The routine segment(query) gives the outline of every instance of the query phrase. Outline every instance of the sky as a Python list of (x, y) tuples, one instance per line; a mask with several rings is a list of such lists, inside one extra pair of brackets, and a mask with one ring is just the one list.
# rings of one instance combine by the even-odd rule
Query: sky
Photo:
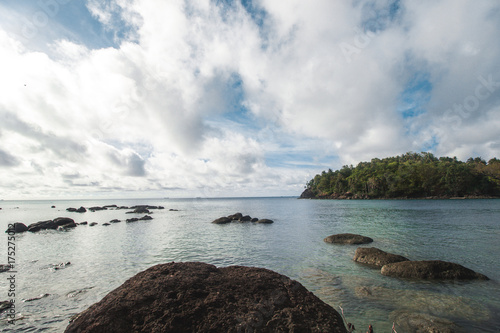
[(374, 0), (284, 0), (38, 0), (1, 0), (0, 5), (0, 199), (55, 199), (74, 198), (299, 196), (309, 179), (321, 171), (404, 153), (426, 151), (463, 160), (479, 156), (486, 160), (500, 156), (500, 4), (499, 0), (428, 0), (416, 1)]

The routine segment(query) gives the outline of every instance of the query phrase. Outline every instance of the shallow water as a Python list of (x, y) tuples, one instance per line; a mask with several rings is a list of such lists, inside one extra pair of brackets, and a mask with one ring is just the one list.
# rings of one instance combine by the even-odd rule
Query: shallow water
[[(21, 222), (28, 224), (61, 216), (71, 217), (77, 222), (98, 222), (97, 227), (81, 226), (69, 231), (49, 231), (16, 234), (16, 324), (7, 324), (5, 312), (0, 317), (0, 331), (33, 332), (37, 331), (60, 332), (67, 326), (69, 318), (96, 302), (133, 275), (153, 265), (173, 261), (201, 261), (220, 266), (237, 265), (256, 266), (271, 269), (297, 280), (338, 311), (341, 305), (345, 315), (361, 332), (371, 323), (377, 332), (390, 332), (394, 321), (399, 332), (411, 332), (409, 315), (424, 318), (439, 318), (447, 323), (454, 322), (458, 329), (467, 332), (498, 332), (500, 313), (500, 264), (497, 257), (500, 252), (500, 200), (394, 200), (360, 201), (298, 200), (294, 198), (237, 198), (231, 199), (100, 200), (92, 201), (0, 201), (0, 230), (6, 230), (8, 223)], [(329, 235), (344, 232), (357, 233), (372, 237), (375, 241), (369, 245), (416, 260), (437, 259), (455, 262), (491, 277), (492, 281), (454, 282), (421, 282), (400, 280), (382, 276), (378, 271), (351, 261), (357, 246), (341, 246), (324, 243), (322, 239)], [(67, 207), (101, 206), (110, 204), (130, 206), (139, 204), (162, 205), (166, 210), (154, 210), (153, 220), (131, 223), (101, 224), (116, 218), (123, 220), (134, 216), (123, 210), (114, 210), (80, 213), (66, 212)], [(274, 220), (275, 224), (267, 225), (234, 223), (226, 225), (210, 224), (213, 219), (236, 212)], [(8, 300), (8, 285), (1, 283), (0, 300)], [(0, 242), (5, 263), (8, 237), (5, 233)], [(54, 265), (68, 262), (72, 264), (56, 269)], [(0, 278), (9, 278), (6, 273), (0, 273)]]

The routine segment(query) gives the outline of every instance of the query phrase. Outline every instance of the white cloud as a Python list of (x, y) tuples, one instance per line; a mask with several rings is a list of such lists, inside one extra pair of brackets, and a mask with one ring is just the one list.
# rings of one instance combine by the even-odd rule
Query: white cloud
[[(249, 13), (238, 1), (231, 5), (205, 0), (179, 1), (111, 0), (103, 2), (87, 1), (89, 11), (110, 31), (120, 31), (114, 36), (117, 47), (98, 49), (63, 38), (52, 38), (42, 49), (37, 41), (19, 37), (10, 21), (0, 27), (0, 88), (2, 95), (0, 102), (0, 166), (11, 169), (9, 179), (1, 179), (10, 197), (33, 197), (58, 193), (81, 196), (108, 191), (111, 197), (122, 191), (141, 191), (130, 194), (171, 192), (186, 196), (298, 194), (309, 177), (325, 168), (431, 147), (439, 155), (456, 155), (462, 159), (477, 154), (485, 158), (499, 156), (498, 128), (500, 87), (485, 86), (481, 79), (500, 82), (500, 71), (497, 65), (500, 52), (498, 6), (497, 1), (446, 0), (399, 3), (399, 8), (390, 0), (349, 2), (255, 0), (252, 7), (260, 12)], [(414, 77), (423, 77), (430, 88), (423, 94), (408, 88)], [(461, 112), (453, 106), (473, 102), (479, 88), (481, 98), (472, 112)], [(420, 106), (424, 111), (409, 117), (401, 113), (401, 104)], [(50, 25), (50, 32), (40, 29), (41, 41), (57, 35), (56, 25)], [(414, 94), (420, 98), (415, 101), (402, 101), (403, 96)], [(27, 13), (11, 11), (21, 16)]]

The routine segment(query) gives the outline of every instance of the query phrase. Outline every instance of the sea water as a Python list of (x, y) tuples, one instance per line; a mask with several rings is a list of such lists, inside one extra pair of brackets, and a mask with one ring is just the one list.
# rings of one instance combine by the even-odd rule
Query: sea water
[[(454, 324), (463, 332), (500, 332), (500, 306), (500, 200), (375, 200), (371, 201), (299, 200), (295, 198), (250, 198), (200, 199), (141, 199), (57, 201), (0, 201), (0, 231), (6, 230), (9, 223), (18, 222), (29, 224), (58, 217), (69, 217), (78, 222), (98, 222), (97, 226), (81, 225), (68, 231), (49, 231), (19, 233), (9, 244), (7, 233), (0, 235), (0, 265), (15, 259), (15, 273), (8, 272), (0, 273), (0, 301), (13, 299), (15, 303), (15, 321), (11, 321), (7, 311), (0, 315), (0, 332), (63, 332), (72, 316), (84, 310), (137, 273), (159, 263), (199, 261), (221, 266), (241, 265), (267, 268), (295, 279), (339, 312), (343, 309), (346, 320), (353, 323), (361, 333), (372, 323), (376, 332), (390, 332), (393, 322), (400, 333), (411, 331), (408, 323), (416, 318)], [(322, 241), (326, 236), (345, 232), (361, 234), (373, 238), (374, 242), (368, 245), (415, 260), (443, 260), (457, 263), (488, 276), (491, 281), (439, 282), (403, 280), (382, 276), (379, 270), (355, 263), (352, 259), (357, 246), (334, 245)], [(129, 206), (145, 204), (165, 206), (164, 210), (153, 210), (153, 220), (126, 223), (125, 219), (142, 215), (126, 214), (126, 210), (110, 210), (80, 213), (65, 211), (69, 208), (111, 205)], [(275, 224), (235, 223), (224, 225), (211, 224), (212, 220), (237, 212), (254, 217), (273, 219)], [(113, 219), (123, 220), (108, 226), (101, 225)], [(10, 296), (13, 285), (15, 297)], [(14, 283), (8, 280), (14, 274)]]

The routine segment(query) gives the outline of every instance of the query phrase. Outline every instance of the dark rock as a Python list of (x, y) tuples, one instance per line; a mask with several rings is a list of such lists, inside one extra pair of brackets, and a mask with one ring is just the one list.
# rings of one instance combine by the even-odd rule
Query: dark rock
[(13, 303), (9, 301), (1, 301), (0, 304), (0, 313), (1, 313), (10, 308), (13, 306)]
[(56, 224), (51, 220), (46, 220), (48, 221), (42, 221), (31, 224), (28, 227), (28, 231), (33, 232), (37, 232), (42, 230), (53, 229), (57, 229), (58, 225)]
[(13, 225), (4, 232), (8, 233), (11, 232), (17, 233), (21, 233), (27, 231), (28, 231), (28, 227), (24, 224), (19, 222), (15, 222), (17, 223), (11, 224)]
[(81, 213), (83, 213), (87, 211), (85, 208), (85, 207), (82, 206), (76, 210), (76, 212)]
[(132, 219), (127, 219), (126, 222), (128, 223), (132, 222), (136, 222), (140, 220), (137, 218), (130, 218)]
[(121, 220), (115, 219), (114, 219), (109, 222), (111, 223), (117, 223), (121, 222)]
[(93, 222), (88, 225), (91, 227), (99, 224), (97, 222)]
[(158, 206), (159, 211), (160, 210), (165, 209), (163, 206)]
[(117, 208), (117, 205), (113, 204), (114, 205), (107, 205), (103, 206), (104, 209), (113, 208)]
[(345, 234), (338, 234), (329, 236), (324, 239), (324, 241), (328, 243), (341, 244), (367, 244), (373, 242), (373, 239), (371, 238), (360, 235), (348, 233), (343, 233)]
[(260, 219), (256, 221), (256, 223), (269, 224), (275, 223), (273, 222), (275, 221), (268, 219)]
[(129, 209), (129, 207), (127, 206), (121, 206), (115, 209), (123, 209), (121, 210), (125, 209)]
[(247, 215), (243, 216), (238, 220), (242, 222), (247, 222), (251, 221), (252, 217), (251, 219), (251, 216)]
[(109, 223), (104, 223), (101, 225), (105, 226), (109, 226), (111, 224)]
[(75, 208), (70, 207), (70, 208), (65, 209), (69, 212), (75, 212), (78, 210)]
[(228, 217), (221, 217), (213, 221), (212, 222), (212, 223), (219, 224), (226, 224), (232, 222), (232, 219)]
[(471, 280), (475, 279), (484, 280), (488, 280), (489, 278), (482, 274), (473, 271), (458, 264), (454, 263), (437, 260), (433, 260), (429, 261), (406, 261), (388, 264), (383, 266), (381, 270), (382, 275), (401, 278), (418, 279), (445, 280)]
[(253, 218), (249, 221), (254, 222), (256, 222), (260, 219), (256, 218)]
[(106, 207), (94, 206), (95, 207), (91, 207), (88, 209), (92, 212), (100, 211), (103, 210), (107, 210), (107, 208)]
[(308, 188), (306, 189), (302, 192), (302, 193), (299, 198), (302, 199), (306, 199), (315, 198), (315, 196), (313, 192)]
[(5, 272), (11, 269), (12, 266), (8, 264), (6, 265), (0, 264), (0, 273)]
[(56, 208), (56, 206), (52, 205), (51, 208)]
[(53, 220), (53, 222), (58, 226), (72, 227), (76, 227), (76, 224), (73, 219), (65, 217), (60, 217)]
[(361, 247), (356, 249), (354, 259), (354, 261), (361, 263), (370, 265), (382, 268), (381, 267), (387, 264), (396, 262), (407, 261), (408, 259), (402, 256), (385, 252), (377, 248), (372, 247), (370, 248), (365, 248)]
[(236, 213), (232, 215), (229, 215), (228, 217), (229, 219), (234, 220), (238, 220), (243, 217), (242, 213)]
[(346, 332), (342, 319), (338, 312), (315, 296), (299, 283), (275, 272), (260, 268), (235, 266), (220, 268), (203, 263), (170, 263), (155, 266), (139, 273), (111, 292), (100, 301), (75, 317), (66, 329), (66, 333), (117, 332), (303, 332)]
[(178, 211), (178, 209), (169, 209), (169, 211)]
[(154, 218), (150, 217), (152, 216), (146, 215), (138, 219), (141, 220), (151, 220)]
[(89, 223), (86, 221), (79, 223), (81, 225), (86, 225)]
[(134, 211), (128, 212), (125, 214), (150, 214), (151, 212), (145, 207), (137, 207), (139, 208), (135, 208)]

